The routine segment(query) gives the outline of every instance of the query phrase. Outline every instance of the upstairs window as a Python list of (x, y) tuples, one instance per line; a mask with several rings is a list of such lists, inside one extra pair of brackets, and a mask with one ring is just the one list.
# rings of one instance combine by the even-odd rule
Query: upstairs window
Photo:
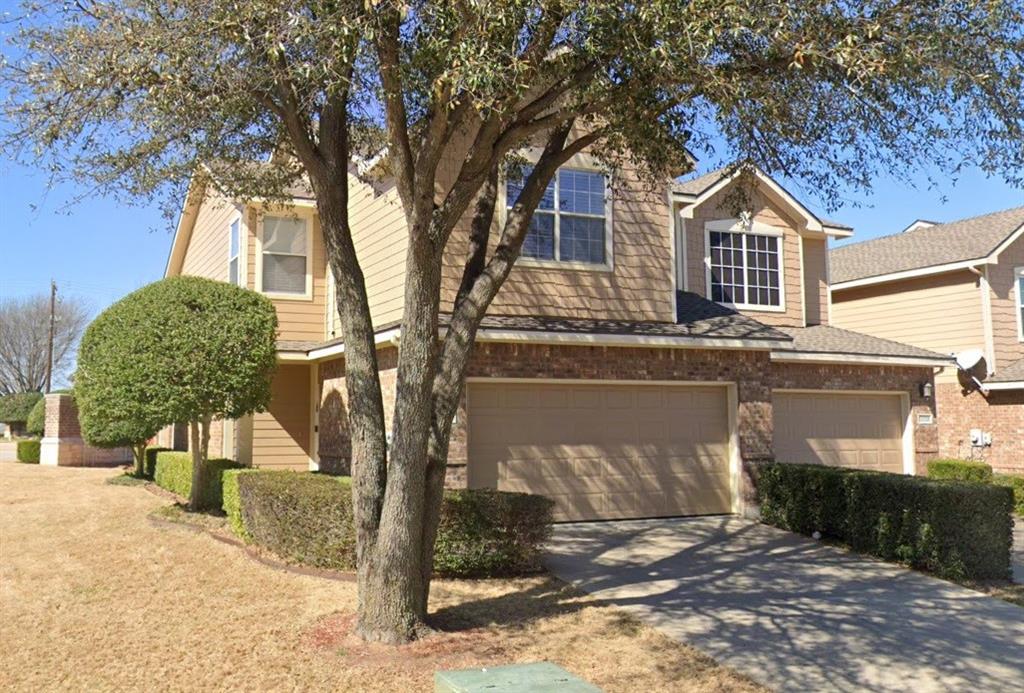
[(307, 221), (301, 218), (265, 216), (263, 220), (262, 241), (262, 279), (261, 290), (266, 293), (304, 296), (308, 294), (307, 272), (309, 265), (308, 255), (310, 242)]
[(1017, 267), (1014, 271), (1016, 294), (1016, 302), (1018, 325), (1018, 337), (1020, 341), (1024, 341), (1024, 267)]
[(783, 309), (781, 235), (737, 230), (735, 226), (728, 230), (719, 230), (710, 224), (707, 233), (708, 255), (707, 259), (709, 296), (714, 301), (740, 308), (778, 310)]
[(229, 231), (229, 254), (228, 263), (229, 283), (237, 285), (241, 285), (240, 259), (240, 220), (236, 219), (230, 224)]
[[(521, 253), (523, 257), (537, 260), (592, 265), (607, 265), (608, 251), (607, 185), (605, 176), (599, 172), (562, 167), (551, 180), (531, 220), (529, 233), (524, 241)], [(530, 173), (526, 170), (523, 178), (509, 179), (506, 190), (507, 206), (510, 210), (521, 193), (525, 178)]]

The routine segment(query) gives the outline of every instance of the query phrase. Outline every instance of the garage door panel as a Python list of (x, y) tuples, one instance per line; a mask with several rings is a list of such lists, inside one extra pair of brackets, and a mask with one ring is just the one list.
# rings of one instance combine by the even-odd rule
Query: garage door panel
[(781, 462), (812, 463), (901, 473), (903, 469), (903, 421), (901, 401), (898, 394), (873, 394), (774, 392), (775, 458)]
[[(728, 420), (724, 387), (471, 383), (468, 395), (470, 479), (471, 486), (497, 485), (498, 489), (539, 493), (556, 501), (556, 519), (568, 520), (730, 512), (731, 498), (728, 459)], [(561, 407), (542, 409), (536, 405), (542, 402), (563, 403)]]

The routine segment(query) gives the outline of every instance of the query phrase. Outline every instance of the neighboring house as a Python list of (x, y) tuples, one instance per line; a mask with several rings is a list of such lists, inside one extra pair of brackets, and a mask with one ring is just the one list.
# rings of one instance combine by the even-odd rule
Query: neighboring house
[[(854, 466), (912, 473), (936, 452), (932, 374), (950, 362), (943, 354), (830, 327), (827, 242), (852, 235), (851, 228), (819, 218), (767, 176), (759, 174), (742, 218), (730, 211), (736, 180), (721, 170), (651, 192), (630, 169), (615, 171), (613, 186), (590, 157), (581, 154), (559, 170), (518, 263), (481, 326), (450, 448), (449, 484), (538, 492), (557, 499), (559, 520), (743, 512), (750, 466), (769, 459)], [(261, 466), (348, 471), (349, 448), (345, 425), (344, 352), (314, 203), (308, 191), (294, 190), (293, 206), (285, 210), (225, 199), (213, 185), (192, 190), (174, 240), (166, 275), (196, 274), (237, 283), (271, 296), (280, 316), (279, 364), (269, 412), (225, 425), (212, 436), (213, 451)], [(386, 178), (368, 183), (353, 175), (350, 181), (352, 226), (375, 322), (386, 411), (391, 416), (400, 333), (407, 231), (397, 191)], [(464, 228), (454, 236), (444, 265), (443, 306), (452, 304), (468, 239)]]
[(831, 255), (833, 322), (837, 325), (947, 354), (967, 354), (964, 363), (970, 370), (947, 368), (935, 378), (940, 455), (983, 459), (1002, 471), (1024, 472), (1024, 234), (1024, 206), (950, 223), (917, 221), (901, 233), (832, 250)]

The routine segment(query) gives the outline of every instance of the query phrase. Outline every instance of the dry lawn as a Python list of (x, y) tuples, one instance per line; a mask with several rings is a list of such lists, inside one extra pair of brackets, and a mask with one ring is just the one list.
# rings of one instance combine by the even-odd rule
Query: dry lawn
[(490, 581), (438, 581), (431, 602), (442, 634), (407, 647), (366, 646), (351, 636), (355, 584), (276, 569), (253, 560), (242, 550), (189, 527), (151, 521), (148, 514), (170, 502), (137, 487), (106, 484), (114, 470), (64, 469), (1, 463), (0, 478), (0, 690), (297, 690), (308, 689), (406, 691), (431, 690), (434, 670), (550, 659), (608, 691), (754, 691), (759, 687), (690, 648), (674, 642), (612, 608), (600, 605), (550, 578)]

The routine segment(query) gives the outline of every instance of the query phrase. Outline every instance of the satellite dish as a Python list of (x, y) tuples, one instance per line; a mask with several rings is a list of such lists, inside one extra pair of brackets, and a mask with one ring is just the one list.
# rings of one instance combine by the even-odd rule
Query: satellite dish
[(956, 354), (955, 359), (958, 367), (962, 370), (969, 371), (976, 367), (984, 358), (984, 352), (980, 349), (967, 349)]

